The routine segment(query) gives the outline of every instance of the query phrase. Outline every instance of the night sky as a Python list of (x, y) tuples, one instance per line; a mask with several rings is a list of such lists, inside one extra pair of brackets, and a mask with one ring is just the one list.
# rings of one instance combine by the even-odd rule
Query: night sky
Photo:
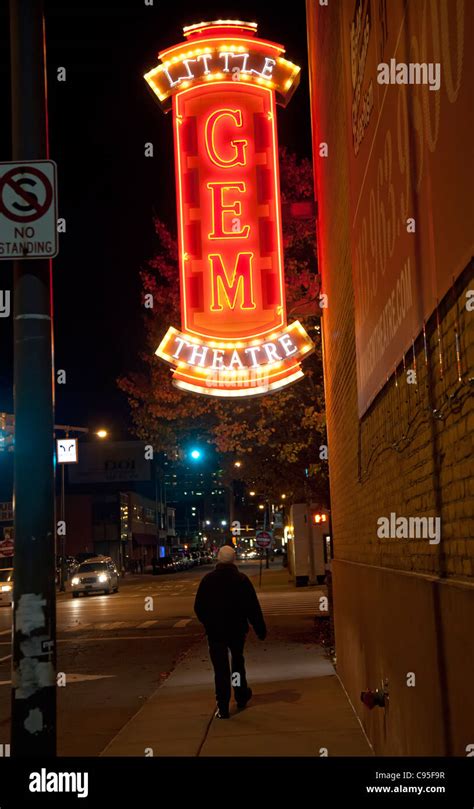
[[(114, 438), (126, 437), (129, 424), (127, 400), (116, 388), (116, 377), (136, 367), (143, 342), (139, 272), (154, 250), (153, 214), (161, 216), (175, 232), (176, 222), (171, 115), (164, 116), (145, 83), (143, 74), (157, 63), (158, 50), (182, 40), (182, 26), (205, 20), (228, 18), (257, 21), (261, 36), (284, 44), (289, 59), (302, 66), (302, 82), (286, 111), (279, 108), (279, 141), (302, 156), (311, 156), (305, 10), (304, 0), (292, 2), (286, 17), (268, 2), (238, 3), (174, 3), (155, 0), (153, 7), (140, 0), (117, 3), (92, 2), (68, 3), (45, 2), (49, 93), (50, 157), (58, 163), (59, 195), (59, 216), (67, 219), (67, 233), (60, 236), (60, 253), (54, 261), (55, 366), (67, 371), (67, 384), (56, 386), (56, 423), (110, 427)], [(0, 160), (11, 160), (9, 32), (8, 9), (3, 5), (0, 14), (0, 98), (2, 102)], [(0, 410), (12, 411), (12, 317), (0, 320)], [(12, 289), (11, 262), (1, 261), (0, 266), (0, 289)], [(144, 158), (144, 142), (154, 142), (154, 158)], [(67, 82), (56, 81), (57, 67), (67, 67)]]

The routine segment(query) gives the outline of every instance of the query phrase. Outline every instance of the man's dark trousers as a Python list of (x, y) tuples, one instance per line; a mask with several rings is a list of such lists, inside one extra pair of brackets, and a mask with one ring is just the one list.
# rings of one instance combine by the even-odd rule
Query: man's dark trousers
[[(220, 710), (228, 712), (231, 693), (231, 673), (240, 675), (240, 685), (234, 686), (234, 695), (237, 703), (247, 701), (248, 691), (243, 653), (246, 635), (225, 640), (208, 639), (210, 657), (214, 668), (216, 697), (217, 704)], [(231, 669), (229, 665), (229, 650), (231, 654)]]

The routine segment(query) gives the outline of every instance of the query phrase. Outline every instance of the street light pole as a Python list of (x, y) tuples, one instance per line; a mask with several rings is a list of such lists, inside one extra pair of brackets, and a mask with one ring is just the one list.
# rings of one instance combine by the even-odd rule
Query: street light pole
[[(270, 505), (268, 499), (265, 500), (264, 523), (264, 530), (266, 530), (267, 513), (267, 509), (269, 510)], [(269, 570), (269, 550), (268, 546), (265, 550), (266, 560), (265, 568)], [(273, 533), (271, 527), (270, 513), (268, 513), (268, 521), (270, 525), (270, 530), (273, 536)]]
[[(65, 529), (66, 524), (65, 511), (65, 468), (66, 464), (62, 462), (61, 467), (61, 520), (63, 523), (63, 531), (61, 541), (61, 556), (60, 579), (60, 591), (65, 592), (65, 573), (66, 569), (65, 562), (65, 544), (66, 540)], [(66, 438), (68, 437), (68, 433), (66, 433)]]
[[(52, 308), (51, 259), (14, 260), (14, 374), (15, 430), (14, 486), (15, 498), (15, 534), (13, 616), (11, 750), (13, 756), (35, 756), (52, 757), (56, 755), (56, 640), (55, 607), (54, 457), (53, 426), (54, 399), (52, 345)], [(42, 0), (10, 0), (12, 124), (13, 160), (21, 162), (48, 158), (44, 19)]]
[[(60, 592), (65, 592), (66, 574), (66, 562), (65, 558), (66, 550), (66, 537), (67, 531), (66, 527), (65, 506), (65, 478), (66, 474), (65, 469), (66, 464), (62, 461), (61, 466), (61, 494), (60, 515), (63, 525), (63, 529), (61, 537), (61, 554), (60, 577)], [(69, 432), (76, 432), (88, 434), (90, 432), (89, 428), (75, 426), (61, 425), (54, 425), (55, 435), (57, 430), (65, 431), (65, 439), (69, 438)]]
[(311, 497), (308, 487), (306, 487), (307, 497), (306, 496), (307, 504), (306, 512), (307, 522), (307, 536), (308, 550), (309, 570), (308, 583), (312, 585), (316, 584), (316, 575), (315, 560), (313, 538), (313, 525), (312, 520)]

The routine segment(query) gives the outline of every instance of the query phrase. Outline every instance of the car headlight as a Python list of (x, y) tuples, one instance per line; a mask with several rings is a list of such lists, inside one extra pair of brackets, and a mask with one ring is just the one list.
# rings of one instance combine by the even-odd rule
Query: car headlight
[(2, 585), (1, 590), (3, 592), (7, 591), (11, 591), (12, 587), (11, 583), (6, 585)]
[(78, 585), (80, 582), (79, 578), (77, 577), (73, 577), (71, 581), (72, 585)]
[(108, 578), (106, 574), (101, 574), (100, 576), (99, 574), (98, 580), (101, 584), (102, 583), (106, 582)]

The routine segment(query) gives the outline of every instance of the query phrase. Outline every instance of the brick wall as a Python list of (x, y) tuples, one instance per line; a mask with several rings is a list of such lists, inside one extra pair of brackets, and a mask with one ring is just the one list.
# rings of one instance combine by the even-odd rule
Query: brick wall
[[(474, 400), (469, 380), (474, 377), (474, 313), (466, 310), (466, 289), (474, 289), (472, 262), (458, 278), (362, 419), (358, 418), (354, 306), (350, 242), (349, 181), (340, 32), (341, 4), (330, 1), (328, 6), (307, 0), (314, 158), (318, 207), (318, 251), (324, 291), (328, 296), (328, 307), (322, 315), (333, 537), (334, 541), (334, 603), (338, 670), (377, 753), (402, 755), (465, 754), (466, 747), (474, 738), (467, 716), (474, 715), (474, 698), (465, 685), (474, 678), (474, 662), (470, 627), (474, 621), (474, 509), (473, 454)], [(400, 516), (441, 516), (442, 540), (438, 546), (424, 540), (378, 539), (376, 520), (393, 512)], [(391, 695), (388, 709), (369, 712), (360, 704), (360, 690), (379, 687), (387, 679)], [(319, 158), (319, 143), (328, 143), (329, 157)], [(407, 686), (407, 673), (416, 673), (416, 687)], [(407, 371), (416, 371), (416, 384), (409, 384)]]

